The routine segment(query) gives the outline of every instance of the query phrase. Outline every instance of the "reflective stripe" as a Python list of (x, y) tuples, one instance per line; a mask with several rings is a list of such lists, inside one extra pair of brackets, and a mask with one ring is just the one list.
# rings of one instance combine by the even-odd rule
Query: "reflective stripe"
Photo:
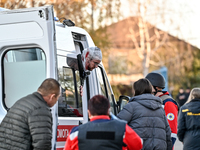
[(190, 116), (200, 116), (200, 113), (196, 113), (188, 112), (187, 115)]
[(177, 134), (173, 133), (171, 133), (171, 137), (176, 138), (177, 138)]
[(72, 140), (79, 135), (78, 134), (79, 131), (75, 131), (77, 132), (72, 132), (74, 133), (70, 134), (70, 140)]
[(182, 112), (186, 112), (190, 110), (189, 109), (186, 109), (182, 110)]

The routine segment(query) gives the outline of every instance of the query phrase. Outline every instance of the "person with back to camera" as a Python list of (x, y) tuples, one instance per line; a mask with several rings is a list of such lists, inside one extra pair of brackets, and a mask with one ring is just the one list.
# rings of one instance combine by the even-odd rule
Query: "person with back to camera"
[(186, 94), (183, 88), (181, 87), (179, 90), (179, 92), (177, 96), (176, 95), (176, 100), (178, 103), (180, 108), (183, 104), (184, 105), (185, 102), (187, 101)]
[(188, 100), (180, 109), (178, 119), (178, 134), (177, 134), (180, 141), (183, 142), (183, 150), (199, 150), (200, 148), (200, 88), (193, 88), (190, 93)]
[(126, 104), (122, 110), (121, 110), (117, 116), (120, 119), (127, 121), (129, 126), (143, 139), (143, 149), (141, 150), (171, 150), (172, 148), (171, 135), (171, 131), (165, 115), (164, 109), (162, 107), (161, 98), (157, 97), (152, 94), (152, 86), (150, 82), (146, 79), (142, 78), (144, 79), (140, 79), (133, 84), (134, 97), (131, 98), (128, 104)]
[(185, 91), (185, 96), (186, 102), (188, 100), (190, 93), (190, 87), (187, 87)]
[(142, 140), (126, 123), (126, 122), (116, 119), (110, 120), (109, 113), (110, 103), (108, 99), (102, 95), (96, 95), (89, 100), (88, 105), (88, 112), (90, 120), (90, 122), (81, 125), (73, 128), (67, 138), (65, 145), (64, 150), (140, 150), (142, 147)]
[(178, 105), (175, 100), (171, 97), (168, 91), (163, 91), (161, 90), (165, 88), (165, 80), (163, 76), (161, 74), (152, 72), (153, 73), (149, 73), (145, 78), (149, 80), (153, 86), (153, 91), (154, 95), (161, 98), (163, 107), (165, 111), (166, 116), (171, 129), (171, 134), (172, 146), (174, 146), (175, 140), (176, 142), (177, 134), (177, 123), (178, 109)]
[(44, 80), (36, 92), (20, 99), (10, 108), (0, 125), (0, 150), (51, 150), (52, 144), (51, 146), (52, 132), (52, 116), (50, 108), (56, 103), (60, 94), (60, 84), (54, 79), (49, 78)]

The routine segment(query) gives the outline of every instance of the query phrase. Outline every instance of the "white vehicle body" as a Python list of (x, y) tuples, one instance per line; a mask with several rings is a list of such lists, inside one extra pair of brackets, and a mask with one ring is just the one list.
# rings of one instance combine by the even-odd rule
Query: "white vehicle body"
[(0, 11), (0, 62), (1, 66), (0, 73), (1, 78), (0, 83), (0, 88), (2, 92), (0, 92), (0, 122), (2, 121), (10, 107), (19, 99), (31, 93), (35, 92), (45, 78), (55, 78), (60, 82), (62, 89), (62, 93), (56, 105), (52, 107), (53, 125), (53, 129), (52, 150), (59, 150), (63, 149), (66, 139), (66, 138), (72, 127), (88, 122), (87, 105), (88, 100), (93, 96), (98, 94), (105, 95), (110, 100), (111, 106), (111, 111), (113, 114), (117, 114), (116, 104), (112, 90), (108, 80), (102, 63), (95, 69), (91, 73), (85, 80), (83, 90), (83, 96), (81, 97), (79, 93), (80, 79), (78, 70), (75, 70), (68, 65), (67, 61), (71, 58), (76, 58), (77, 54), (80, 54), (83, 48), (95, 46), (89, 34), (83, 29), (76, 27), (69, 27), (59, 22), (54, 22), (53, 10), (53, 6), (46, 6), (42, 7), (13, 10), (8, 10)]

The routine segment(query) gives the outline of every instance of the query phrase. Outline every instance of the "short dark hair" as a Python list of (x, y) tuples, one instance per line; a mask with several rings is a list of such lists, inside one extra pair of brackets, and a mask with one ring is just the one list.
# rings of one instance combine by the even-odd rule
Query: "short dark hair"
[(140, 79), (138, 81), (134, 82), (133, 86), (134, 92), (134, 94), (135, 96), (147, 93), (152, 93), (152, 85), (148, 79), (144, 78)]
[(44, 80), (38, 89), (38, 90), (43, 96), (47, 96), (48, 94), (52, 94), (52, 93), (56, 95), (57, 97), (60, 93), (60, 85), (57, 80), (56, 80), (52, 78), (48, 78)]
[(90, 110), (91, 115), (108, 115), (108, 111), (110, 107), (110, 105), (109, 101), (105, 96), (101, 95), (97, 95), (93, 97), (89, 100), (88, 107), (89, 112)]

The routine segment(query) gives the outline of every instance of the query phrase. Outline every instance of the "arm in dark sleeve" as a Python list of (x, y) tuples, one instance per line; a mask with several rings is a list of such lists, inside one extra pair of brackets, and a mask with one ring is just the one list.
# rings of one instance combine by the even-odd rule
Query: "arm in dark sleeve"
[(133, 115), (131, 111), (132, 109), (132, 107), (130, 103), (129, 103), (127, 104), (126, 104), (122, 110), (118, 113), (117, 117), (120, 119), (127, 121), (128, 124), (130, 120), (131, 122), (132, 115)]
[(181, 110), (179, 111), (178, 122), (178, 131), (177, 135), (180, 141), (183, 142), (184, 135), (186, 130), (185, 117), (184, 113), (185, 115), (185, 113), (181, 111), (183, 110), (181, 106)]
[(37, 149), (47, 150), (51, 149), (52, 130), (52, 116), (50, 110), (45, 108), (35, 109), (30, 115), (29, 113), (28, 121), (30, 132), (30, 133), (32, 137), (32, 142), (33, 150), (39, 150)]

